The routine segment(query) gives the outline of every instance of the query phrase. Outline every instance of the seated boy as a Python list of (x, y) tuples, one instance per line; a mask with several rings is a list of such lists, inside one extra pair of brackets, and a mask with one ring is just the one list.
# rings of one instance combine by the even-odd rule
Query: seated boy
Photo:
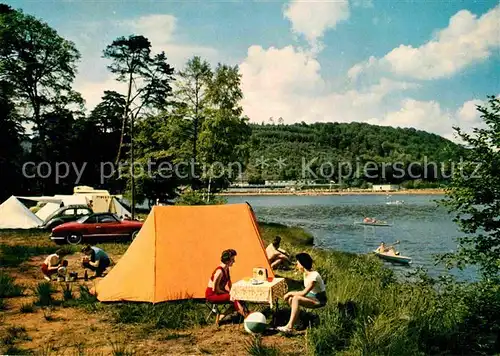
[(281, 238), (280, 236), (276, 236), (273, 241), (266, 249), (266, 253), (272, 268), (274, 269), (278, 267), (280, 264), (284, 264), (286, 262), (290, 262), (289, 258), (283, 250), (279, 249)]
[(45, 260), (41, 267), (41, 270), (46, 280), (51, 281), (51, 276), (57, 273), (59, 268), (68, 266), (68, 261), (62, 259), (66, 254), (63, 249), (58, 249), (55, 253), (48, 256)]

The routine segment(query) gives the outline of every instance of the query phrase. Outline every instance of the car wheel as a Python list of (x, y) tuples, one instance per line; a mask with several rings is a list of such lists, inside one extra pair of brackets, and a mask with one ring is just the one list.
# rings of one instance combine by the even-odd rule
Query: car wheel
[(131, 234), (131, 240), (134, 241), (137, 236), (139, 232), (139, 230), (135, 231)]
[(82, 240), (82, 235), (75, 233), (71, 233), (66, 237), (66, 241), (70, 244), (74, 244), (73, 245), (79, 244)]

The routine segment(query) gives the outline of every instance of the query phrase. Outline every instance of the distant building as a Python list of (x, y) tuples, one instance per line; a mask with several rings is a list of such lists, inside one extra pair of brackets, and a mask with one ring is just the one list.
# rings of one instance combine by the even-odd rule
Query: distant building
[(373, 185), (372, 187), (372, 191), (396, 191), (400, 190), (400, 186), (398, 185), (387, 184), (383, 185)]

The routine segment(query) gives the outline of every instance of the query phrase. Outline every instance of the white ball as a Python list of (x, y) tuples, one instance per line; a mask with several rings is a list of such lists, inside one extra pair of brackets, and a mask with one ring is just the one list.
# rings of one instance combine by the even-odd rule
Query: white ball
[(254, 312), (250, 314), (249, 314), (244, 321), (244, 327), (247, 332), (252, 334), (257, 333), (262, 333), (267, 327), (267, 322), (266, 318), (262, 313), (258, 312)]

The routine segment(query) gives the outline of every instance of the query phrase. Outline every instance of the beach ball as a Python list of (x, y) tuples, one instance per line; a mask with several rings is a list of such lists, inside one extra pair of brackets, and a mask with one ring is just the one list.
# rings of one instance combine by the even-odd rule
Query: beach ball
[(249, 314), (244, 321), (244, 327), (247, 332), (252, 334), (257, 333), (261, 333), (265, 330), (267, 326), (267, 322), (266, 318), (262, 313), (258, 312), (254, 312), (250, 314)]

